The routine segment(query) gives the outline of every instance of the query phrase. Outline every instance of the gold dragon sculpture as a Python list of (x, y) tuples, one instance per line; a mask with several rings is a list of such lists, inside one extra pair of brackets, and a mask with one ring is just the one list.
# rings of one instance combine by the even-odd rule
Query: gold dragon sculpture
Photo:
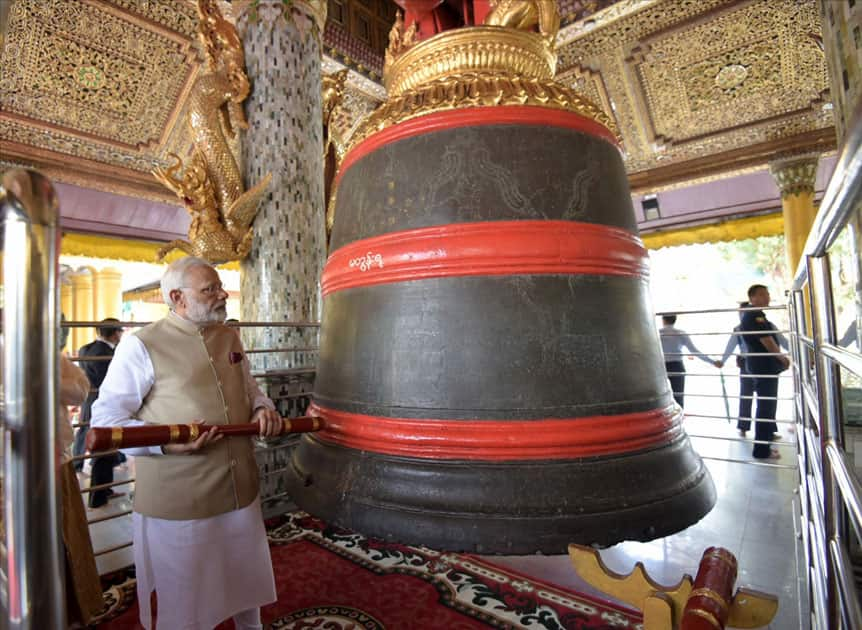
[(340, 129), (338, 119), (342, 112), (348, 70), (344, 69), (322, 77), (322, 101), (324, 144), (323, 156), (324, 166), (324, 191), (326, 203), (326, 216), (325, 220), (327, 245), (330, 239), (334, 220), (334, 211), (335, 199), (333, 193), (333, 181), (346, 151), (346, 141), (343, 129)]
[(330, 150), (334, 150), (338, 165), (345, 154), (345, 140), (340, 132), (336, 127), (336, 120), (341, 110), (345, 92), (345, 86), (348, 73), (347, 68), (322, 77), (322, 104), (324, 135), (324, 158)]
[(214, 0), (198, 0), (199, 26), (198, 34), (206, 52), (207, 69), (194, 81), (187, 100), (188, 124), (194, 147), (191, 157), (185, 162), (175, 154), (169, 154), (175, 162), (167, 168), (157, 167), (152, 175), (180, 198), (190, 214), (189, 241), (175, 240), (162, 247), (158, 254), (159, 261), (172, 250), (178, 249), (216, 264), (245, 258), (251, 247), (253, 235), (252, 224), (271, 179), (270, 173), (248, 191), (244, 190), (240, 167), (239, 130), (248, 128), (242, 105), (250, 90), (241, 41), (234, 26), (223, 17)]

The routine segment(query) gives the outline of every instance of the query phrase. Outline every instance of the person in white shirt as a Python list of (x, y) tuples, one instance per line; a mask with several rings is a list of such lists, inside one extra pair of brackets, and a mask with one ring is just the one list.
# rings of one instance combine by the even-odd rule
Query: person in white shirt
[[(225, 437), (211, 429), (189, 444), (172, 444), (161, 447), (125, 449), (126, 454), (135, 456), (136, 480), (133, 517), (133, 539), (141, 625), (151, 629), (150, 592), (156, 591), (159, 629), (209, 630), (231, 616), (238, 630), (262, 629), (259, 607), (276, 600), (274, 578), (258, 493), (258, 474), (250, 437)], [(224, 325), (227, 297), (215, 269), (203, 260), (191, 256), (171, 263), (161, 282), (162, 295), (171, 309), (167, 317), (124, 337), (118, 346), (93, 408), (92, 425), (106, 427), (185, 423), (227, 424), (259, 421), (261, 436), (277, 435), (283, 423), (272, 402), (261, 392), (251, 373), (238, 334)]]
[(661, 317), (663, 325), (659, 332), (662, 349), (664, 355), (665, 365), (674, 399), (680, 407), (684, 407), (685, 367), (682, 359), (685, 354), (683, 350), (688, 349), (691, 355), (695, 356), (709, 364), (718, 367), (720, 363), (711, 359), (694, 345), (688, 334), (674, 326), (678, 317), (673, 314), (666, 314)]

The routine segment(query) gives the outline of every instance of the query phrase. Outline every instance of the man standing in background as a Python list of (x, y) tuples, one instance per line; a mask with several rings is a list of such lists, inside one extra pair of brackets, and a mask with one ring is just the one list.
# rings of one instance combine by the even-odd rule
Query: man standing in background
[[(84, 425), (77, 430), (73, 451), (73, 455), (82, 455), (85, 450), (85, 440), (91, 418), (92, 405), (98, 397), (98, 393), (109, 367), (110, 361), (98, 360), (100, 361), (80, 361), (81, 367), (89, 379), (91, 389), (82, 407), (79, 422)], [(101, 321), (102, 326), (97, 329), (98, 338), (78, 350), (78, 357), (113, 357), (115, 347), (122, 337), (123, 329), (113, 324), (119, 324), (119, 319), (107, 318)], [(121, 462), (119, 453), (93, 458), (90, 483), (91, 487), (113, 482), (113, 468)], [(110, 488), (106, 488), (89, 492), (89, 507), (97, 508), (106, 504), (109, 499), (118, 495)], [(83, 468), (83, 460), (77, 460), (75, 468), (79, 471)]]
[[(789, 357), (782, 355), (776, 336), (776, 328), (766, 317), (762, 310), (750, 310), (743, 313), (740, 326), (740, 333), (763, 333), (742, 335), (742, 339), (747, 355), (745, 359), (747, 372), (753, 379), (753, 391), (756, 397), (754, 457), (760, 459), (780, 459), (780, 454), (769, 446), (778, 427), (774, 421), (776, 413), (778, 388), (778, 374), (789, 366)], [(747, 289), (750, 305), (761, 309), (769, 306), (771, 298), (767, 286), (756, 284)]]
[[(739, 350), (740, 356), (736, 356), (736, 362), (740, 372), (739, 399), (739, 412), (737, 420), (737, 426), (740, 436), (744, 437), (750, 428), (754, 389), (754, 379), (748, 375), (744, 354), (746, 350), (742, 337), (739, 333), (741, 329), (741, 324), (735, 327), (728, 341), (718, 367), (722, 367), (734, 351)], [(780, 333), (776, 332), (775, 336), (781, 348), (786, 351), (789, 347), (787, 339)], [(746, 301), (740, 303), (740, 309), (746, 309), (751, 307), (750, 303)], [(741, 321), (746, 311), (740, 310), (739, 316)]]

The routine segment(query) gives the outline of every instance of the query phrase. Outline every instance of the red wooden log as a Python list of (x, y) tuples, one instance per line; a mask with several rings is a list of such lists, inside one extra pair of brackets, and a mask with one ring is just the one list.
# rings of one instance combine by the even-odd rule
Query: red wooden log
[(679, 630), (723, 630), (728, 619), (734, 585), (737, 575), (737, 560), (730, 551), (719, 547), (709, 547), (703, 554), (693, 586), (685, 606)]
[[(245, 424), (236, 424), (218, 425), (196, 424), (149, 425), (133, 427), (90, 427), (86, 439), (86, 447), (91, 453), (111, 449), (162, 445), (192, 442), (205, 432), (214, 428), (218, 433), (229, 436), (250, 436), (259, 434), (260, 428), (257, 422)], [(321, 419), (313, 417), (300, 417), (296, 418), (283, 418), (283, 427), (279, 435), (293, 433), (312, 432), (320, 430), (324, 424)]]

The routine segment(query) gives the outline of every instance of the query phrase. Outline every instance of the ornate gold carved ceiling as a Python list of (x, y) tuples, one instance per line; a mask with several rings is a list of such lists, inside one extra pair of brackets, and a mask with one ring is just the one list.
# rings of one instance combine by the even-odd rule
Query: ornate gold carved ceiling
[(563, 31), (559, 41), (558, 79), (584, 92), (616, 119), (624, 140), (626, 165), (634, 188), (656, 187), (705, 175), (711, 171), (740, 169), (764, 164), (777, 153), (790, 150), (826, 151), (834, 147), (833, 119), (828, 97), (827, 67), (820, 41), (821, 26), (817, 0), (623, 0), (588, 20)]
[[(607, 0), (595, 6), (610, 6), (560, 30), (558, 78), (588, 96), (616, 120), (623, 137), (626, 162), (634, 189), (656, 189), (720, 173), (763, 166), (778, 153), (789, 151), (828, 151), (835, 147), (832, 113), (828, 108), (828, 78), (819, 38), (821, 30), (817, 0), (624, 0), (611, 4)], [(148, 172), (172, 151), (183, 155), (188, 149), (182, 117), (183, 101), (200, 65), (195, 39), (196, 13), (192, 0), (13, 0), (0, 58), (0, 161), (33, 164), (62, 181), (176, 203)], [(346, 108), (339, 126), (346, 133), (385, 96), (379, 84), (351, 71), (345, 96)], [(324, 72), (336, 71), (341, 65), (324, 57)]]
[(195, 40), (197, 17), (193, 3), (138, 0), (75, 1), (39, 0), (15, 0), (9, 13), (0, 62), (0, 144), (4, 159), (34, 163), (65, 181), (88, 184), (91, 177), (99, 180), (105, 188), (127, 189), (145, 196), (167, 197), (148, 173), (168, 151), (186, 152), (184, 125), (177, 123), (186, 92), (199, 68)]

